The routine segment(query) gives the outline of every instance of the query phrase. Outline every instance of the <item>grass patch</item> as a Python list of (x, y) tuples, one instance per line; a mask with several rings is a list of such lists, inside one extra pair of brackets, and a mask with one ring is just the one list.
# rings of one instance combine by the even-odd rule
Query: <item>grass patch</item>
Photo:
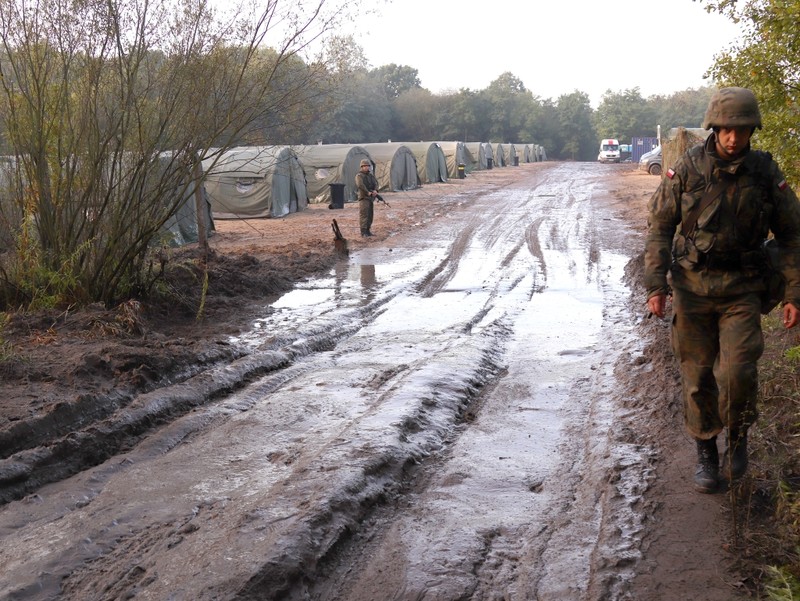
[(780, 309), (763, 318), (765, 351), (759, 366), (760, 392), (759, 419), (750, 436), (751, 468), (747, 477), (731, 489), (732, 507), (735, 518), (737, 543), (743, 571), (751, 575), (755, 587), (771, 601), (800, 600), (800, 374), (800, 329), (787, 330), (782, 326)]

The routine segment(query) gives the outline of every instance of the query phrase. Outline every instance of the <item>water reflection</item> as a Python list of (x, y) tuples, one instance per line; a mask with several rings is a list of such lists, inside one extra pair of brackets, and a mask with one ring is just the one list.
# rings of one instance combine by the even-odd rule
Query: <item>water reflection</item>
[(375, 265), (371, 264), (362, 264), (360, 267), (360, 281), (362, 288), (362, 302), (366, 304), (370, 303), (374, 298), (377, 285), (378, 284), (375, 273)]
[(360, 281), (363, 288), (368, 289), (372, 289), (377, 283), (375, 272), (375, 265), (370, 265), (362, 264), (360, 267)]

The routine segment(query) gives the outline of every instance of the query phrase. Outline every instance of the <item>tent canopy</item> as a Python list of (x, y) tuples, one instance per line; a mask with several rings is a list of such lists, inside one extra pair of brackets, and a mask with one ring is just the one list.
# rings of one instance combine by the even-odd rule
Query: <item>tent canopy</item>
[(405, 144), (388, 142), (390, 143), (370, 143), (362, 145), (369, 153), (374, 163), (374, 173), (380, 185), (379, 190), (395, 191), (416, 189), (421, 183), (418, 172), (416, 158), (410, 149)]
[(191, 243), (199, 242), (199, 219), (202, 218), (205, 226), (206, 235), (210, 237), (215, 230), (209, 198), (202, 186), (200, 191), (202, 195), (201, 208), (202, 213), (198, 215), (197, 200), (195, 194), (197, 187), (197, 182), (191, 182), (185, 190), (184, 200), (178, 206), (176, 210), (162, 226), (160, 239), (172, 247), (182, 246)]
[(505, 149), (504, 144), (498, 143), (493, 146), (494, 158), (494, 166), (498, 167), (502, 167), (507, 166), (507, 157)]
[(437, 144), (441, 147), (446, 159), (448, 177), (454, 178), (458, 178), (458, 165), (463, 164), (467, 173), (475, 169), (477, 161), (472, 154), (464, 142), (458, 141), (438, 141)]
[(515, 160), (518, 156), (517, 150), (514, 144), (508, 143), (503, 145), (504, 153), (505, 165), (507, 166), (515, 164)]
[(485, 151), (486, 156), (487, 158), (487, 162), (490, 158), (494, 163), (495, 156), (494, 155), (494, 148), (492, 144), (488, 142), (483, 143), (483, 144)]
[[(164, 201), (164, 207), (172, 211), (162, 226), (154, 243), (176, 247), (199, 242), (199, 223), (203, 223), (207, 237), (213, 236), (214, 224), (209, 200), (201, 186), (199, 204), (197, 199), (198, 183), (191, 166), (193, 161), (187, 161), (184, 154), (171, 151), (165, 151), (158, 154), (156, 158), (158, 168), (149, 171), (145, 185), (145, 190), (140, 190), (146, 197), (158, 190), (165, 190), (157, 193)], [(131, 154), (134, 169), (140, 159)], [(171, 183), (172, 189), (164, 189), (167, 182)]]
[(422, 183), (431, 183), (446, 182), (448, 178), (447, 163), (444, 153), (440, 145), (435, 142), (405, 142), (404, 144), (413, 152), (416, 158), (419, 177)]
[(486, 146), (483, 142), (466, 142), (465, 144), (474, 161), (473, 168), (481, 170), (487, 169), (488, 165), (487, 157), (488, 158)]
[(336, 144), (318, 144), (320, 145), (292, 146), (306, 174), (308, 194), (311, 203), (329, 203), (331, 199), (330, 184), (335, 183), (344, 184), (344, 201), (353, 201), (357, 199), (357, 192), (355, 184), (355, 178), (360, 169), (360, 161), (367, 158), (374, 168), (375, 164), (366, 148), (358, 145)]
[(528, 163), (533, 162), (531, 148), (528, 144), (520, 144), (522, 143), (514, 145), (517, 151), (517, 154), (520, 158), (520, 163)]
[(236, 147), (203, 161), (203, 167), (206, 172), (205, 188), (209, 196), (214, 217), (221, 219), (279, 217), (305, 209), (308, 204), (305, 176), (296, 155), (292, 149), (286, 146), (260, 146), (256, 147)]

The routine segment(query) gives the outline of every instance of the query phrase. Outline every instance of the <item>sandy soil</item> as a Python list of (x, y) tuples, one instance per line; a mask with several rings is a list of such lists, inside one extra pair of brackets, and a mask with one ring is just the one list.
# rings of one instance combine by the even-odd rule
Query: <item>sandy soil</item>
[[(233, 358), (238, 351), (227, 342), (228, 336), (247, 328), (257, 310), (273, 295), (291, 288), (296, 281), (330, 269), (342, 249), (335, 244), (332, 223), (335, 219), (350, 249), (382, 243), (398, 233), (442, 217), (459, 197), (503, 186), (524, 174), (526, 166), (475, 173), (464, 179), (424, 187), (415, 191), (385, 195), (388, 205), (377, 204), (373, 238), (358, 237), (358, 205), (349, 202), (341, 211), (313, 205), (308, 211), (278, 219), (217, 222), (206, 261), (196, 247), (173, 252), (168, 264), (170, 274), (158, 285), (169, 292), (168, 302), (130, 302), (110, 310), (97, 306), (86, 309), (13, 316), (0, 332), (7, 353), (0, 365), (0, 503), (32, 493), (40, 486), (101, 462), (171, 416), (163, 415), (120, 436), (97, 434), (94, 444), (74, 440), (70, 433), (88, 423), (98, 421), (136, 395), (185, 378), (214, 363)], [(636, 599), (673, 599), (675, 590), (700, 590), (710, 581), (708, 599), (733, 599), (748, 586), (731, 572), (735, 557), (728, 552), (727, 496), (697, 496), (691, 489), (691, 446), (680, 428), (680, 407), (676, 375), (669, 354), (664, 352), (668, 332), (665, 322), (645, 319), (642, 296), (643, 334), (651, 377), (646, 381), (628, 382), (632, 390), (630, 411), (641, 413), (645, 439), (664, 448), (663, 461), (656, 467), (659, 477), (648, 499), (651, 520), (646, 537), (647, 554), (635, 587)], [(641, 247), (647, 201), (659, 178), (637, 172), (633, 166), (611, 166), (613, 209), (631, 224), (631, 244)], [(37, 462), (18, 462), (13, 457), (47, 446), (48, 457)], [(641, 275), (641, 265), (633, 262), (627, 273), (634, 290)], [(686, 570), (685, 555), (691, 551), (696, 569)], [(205, 273), (208, 278), (207, 296), (200, 296)]]

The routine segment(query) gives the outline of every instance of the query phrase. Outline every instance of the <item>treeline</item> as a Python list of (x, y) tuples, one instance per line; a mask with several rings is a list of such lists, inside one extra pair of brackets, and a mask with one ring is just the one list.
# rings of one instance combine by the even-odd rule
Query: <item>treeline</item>
[(713, 88), (690, 89), (665, 96), (642, 97), (638, 88), (615, 92), (608, 89), (596, 110), (591, 107), (588, 94), (577, 90), (554, 99), (543, 98), (512, 73), (502, 73), (483, 90), (466, 89), (436, 94), (422, 87), (416, 69), (409, 66), (392, 64), (369, 69), (354, 40), (347, 38), (338, 41), (339, 46), (349, 48), (348, 60), (333, 61), (337, 69), (330, 82), (341, 81), (340, 87), (332, 90), (332, 103), (308, 131), (302, 143), (359, 143), (363, 142), (437, 140), (513, 142), (531, 142), (543, 145), (551, 159), (590, 161), (596, 159), (598, 139), (610, 136), (628, 142), (633, 136), (656, 136), (659, 124), (663, 131), (676, 126), (699, 127)]

